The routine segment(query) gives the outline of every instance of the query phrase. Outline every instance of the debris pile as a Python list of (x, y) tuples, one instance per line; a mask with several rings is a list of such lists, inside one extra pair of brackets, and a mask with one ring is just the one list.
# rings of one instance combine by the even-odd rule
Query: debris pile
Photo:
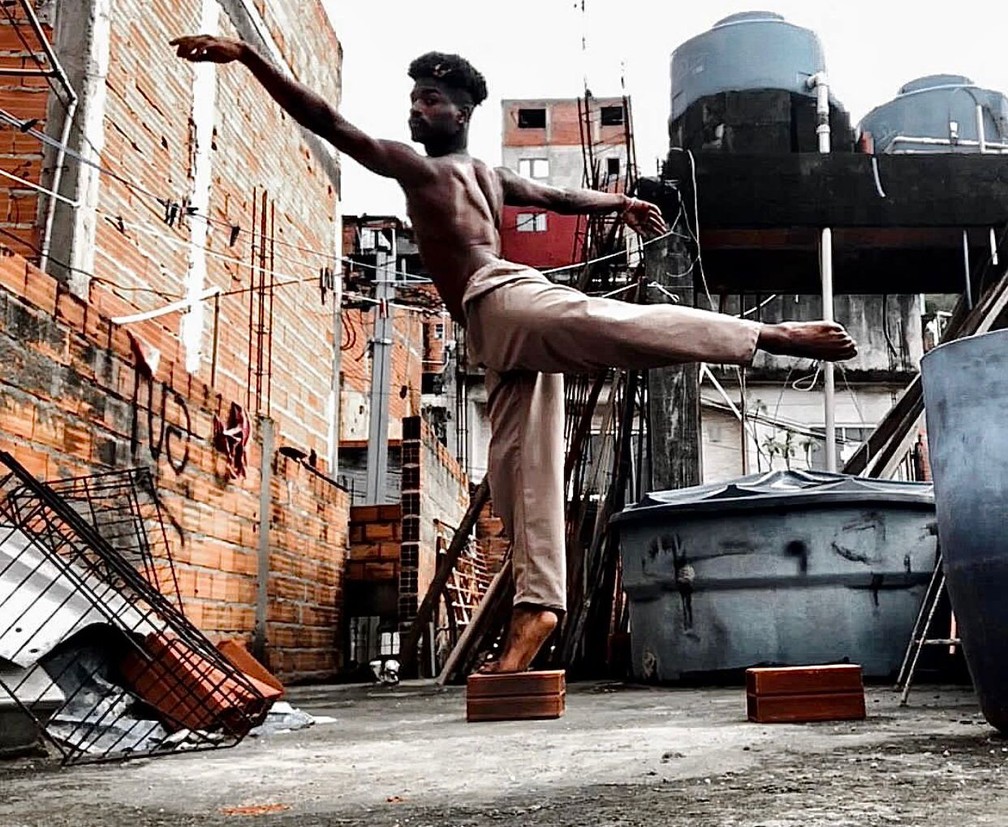
[(184, 617), (159, 502), (149, 472), (141, 469), (46, 484), (34, 478), (11, 455), (0, 452), (0, 689), (1, 753), (29, 747), (43, 734), (69, 764), (232, 746), (265, 723), (277, 728), (297, 728), (311, 721), (285, 705), (278, 720), (268, 720), (269, 709), (283, 694), (283, 687), (261, 667), (252, 675), (251, 657), (232, 641), (216, 646)]

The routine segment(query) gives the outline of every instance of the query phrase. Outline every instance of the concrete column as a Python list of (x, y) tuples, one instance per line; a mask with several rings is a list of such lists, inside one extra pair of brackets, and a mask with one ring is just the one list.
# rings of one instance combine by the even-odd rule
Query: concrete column
[[(212, 180), (212, 145), (216, 106), (217, 84), (216, 65), (208, 63), (193, 65), (192, 99), (191, 118), (193, 125), (193, 142), (190, 205), (196, 213), (189, 218), (190, 244), (188, 255), (188, 268), (185, 279), (185, 295), (192, 303), (181, 319), (179, 333), (184, 352), (187, 372), (194, 373), (200, 368), (205, 320), (205, 304), (198, 299), (206, 288), (207, 268), (206, 248), (208, 228), (205, 216), (209, 214)], [(220, 8), (217, 0), (201, 0), (200, 33), (217, 34)]]
[[(104, 123), (106, 100), (106, 77), (109, 72), (112, 0), (92, 0), (87, 3), (60, 3), (56, 8), (54, 31), (54, 47), (79, 98), (78, 109), (69, 137), (69, 147), (95, 163), (100, 162), (104, 143)], [(68, 158), (59, 191), (68, 199), (80, 201), (77, 211), (59, 202), (55, 211), (51, 240), (53, 255), (72, 269), (51, 261), (48, 271), (68, 285), (71, 291), (84, 298), (88, 295), (89, 278), (83, 274), (93, 272), (95, 264), (95, 243), (100, 183), (100, 173), (91, 166)], [(63, 104), (53, 96), (50, 100), (46, 132), (60, 138), (64, 119)], [(47, 150), (47, 165), (53, 164), (56, 151)]]
[[(701, 484), (702, 478), (699, 377), (697, 364), (687, 364), (649, 371), (650, 423), (652, 434), (651, 478), (653, 490), (677, 489)], [(693, 306), (694, 293), (692, 272), (681, 276), (690, 269), (690, 257), (681, 240), (674, 236), (663, 242), (649, 245), (645, 252), (645, 266), (649, 282), (656, 282), (669, 292), (678, 296), (681, 305)], [(669, 302), (669, 298), (660, 289), (648, 288), (649, 302)], [(678, 227), (679, 231), (685, 233), (685, 227)]]

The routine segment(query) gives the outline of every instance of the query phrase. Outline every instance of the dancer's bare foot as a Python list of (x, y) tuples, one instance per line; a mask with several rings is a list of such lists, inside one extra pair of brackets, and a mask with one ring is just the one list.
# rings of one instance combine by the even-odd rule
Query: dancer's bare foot
[(854, 341), (842, 326), (834, 322), (815, 321), (813, 322), (785, 322), (777, 324), (764, 324), (756, 346), (765, 351), (774, 354), (834, 361), (852, 358), (857, 354), (857, 349)]
[(534, 658), (555, 628), (558, 622), (557, 614), (550, 610), (534, 606), (516, 606), (513, 610), (508, 636), (501, 656), (496, 660), (485, 664), (478, 670), (482, 674), (514, 673), (527, 670)]

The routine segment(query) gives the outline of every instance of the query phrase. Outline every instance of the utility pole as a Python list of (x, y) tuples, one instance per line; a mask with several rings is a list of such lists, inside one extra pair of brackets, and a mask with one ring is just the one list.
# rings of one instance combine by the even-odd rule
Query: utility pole
[[(654, 490), (676, 489), (699, 485), (702, 479), (700, 420), (699, 368), (697, 364), (685, 364), (649, 371), (648, 382), (652, 454), (651, 458), (652, 484)], [(681, 305), (693, 306), (695, 293), (688, 252), (680, 239), (674, 236), (645, 248), (645, 270), (648, 283), (656, 283), (679, 298)], [(648, 287), (648, 302), (670, 302), (669, 298), (658, 289)], [(671, 228), (683, 233), (685, 228), (679, 225)]]
[(392, 302), (394, 298), (397, 263), (396, 230), (394, 226), (389, 230), (388, 246), (383, 249), (382, 240), (384, 233), (379, 234), (376, 255), (375, 297), (377, 301), (372, 348), (372, 361), (366, 495), (368, 504), (380, 504), (386, 502), (388, 455), (388, 437), (393, 329)]

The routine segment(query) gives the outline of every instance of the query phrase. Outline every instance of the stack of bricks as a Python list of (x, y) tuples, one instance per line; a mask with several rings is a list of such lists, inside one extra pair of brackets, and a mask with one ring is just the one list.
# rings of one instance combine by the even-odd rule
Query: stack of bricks
[(350, 510), (350, 544), (346, 574), (348, 581), (361, 582), (397, 581), (399, 576), (402, 511), (400, 504), (386, 504), (369, 506), (353, 506)]
[(421, 557), (421, 460), (423, 429), (420, 417), (407, 417), (403, 421), (402, 460), (402, 537), (399, 580), (399, 622), (401, 634), (407, 633), (416, 616), (421, 598), (418, 594)]

